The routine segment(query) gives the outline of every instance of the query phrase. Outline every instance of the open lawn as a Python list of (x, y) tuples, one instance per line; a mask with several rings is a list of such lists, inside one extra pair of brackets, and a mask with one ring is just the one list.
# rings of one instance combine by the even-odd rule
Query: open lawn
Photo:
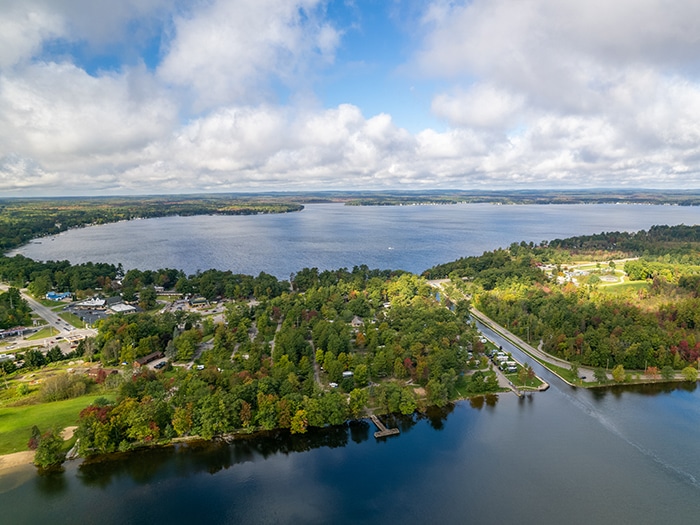
[(30, 336), (26, 337), (27, 340), (35, 340), (42, 339), (47, 337), (51, 337), (57, 334), (59, 332), (54, 328), (50, 326), (38, 331)]
[(645, 290), (649, 289), (650, 285), (647, 281), (628, 281), (622, 283), (602, 284), (599, 289), (606, 292), (606, 293), (619, 294), (621, 295), (630, 292), (635, 292), (641, 290)]
[(504, 374), (506, 378), (512, 382), (514, 386), (524, 388), (531, 388), (535, 389), (541, 386), (544, 383), (536, 376), (531, 379), (529, 379), (525, 382), (521, 381), (518, 373), (514, 373), (510, 374)]
[(42, 432), (49, 428), (62, 429), (76, 424), (80, 411), (86, 407), (99, 397), (104, 397), (108, 399), (114, 399), (114, 395), (106, 394), (91, 394), (76, 398), (62, 401), (15, 407), (8, 407), (0, 408), (0, 455), (27, 450), (27, 443), (31, 433), (32, 426), (37, 425)]
[(85, 328), (85, 322), (81, 320), (78, 316), (72, 313), (68, 312), (64, 312), (59, 314), (60, 319), (61, 318), (76, 328)]
[(61, 307), (65, 307), (66, 303), (59, 301), (55, 301), (49, 300), (45, 298), (38, 298), (34, 297), (35, 300), (44, 306), (50, 308)]

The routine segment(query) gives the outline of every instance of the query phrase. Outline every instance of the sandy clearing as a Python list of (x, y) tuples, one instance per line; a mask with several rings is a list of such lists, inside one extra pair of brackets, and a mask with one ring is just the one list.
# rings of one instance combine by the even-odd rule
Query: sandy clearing
[(23, 466), (32, 465), (35, 452), (33, 451), (23, 451), (19, 452), (13, 453), (0, 456), (0, 473), (1, 473)]
[(64, 441), (70, 440), (73, 436), (74, 432), (77, 428), (77, 426), (69, 426), (64, 429), (61, 433), (61, 435)]

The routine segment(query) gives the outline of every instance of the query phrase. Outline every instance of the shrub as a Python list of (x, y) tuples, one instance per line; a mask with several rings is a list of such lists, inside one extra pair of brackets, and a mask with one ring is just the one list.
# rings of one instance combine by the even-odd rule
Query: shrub
[(84, 377), (78, 376), (72, 377), (67, 374), (59, 374), (47, 378), (42, 385), (40, 391), (42, 399), (48, 402), (62, 400), (81, 396), (87, 392), (89, 379)]
[(35, 454), (34, 463), (41, 471), (58, 467), (65, 460), (65, 454), (63, 451), (63, 440), (60, 434), (57, 430), (51, 429), (41, 435)]

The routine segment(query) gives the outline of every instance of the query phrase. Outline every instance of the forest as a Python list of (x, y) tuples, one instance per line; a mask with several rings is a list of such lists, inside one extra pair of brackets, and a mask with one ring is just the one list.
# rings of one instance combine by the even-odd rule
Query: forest
[[(82, 411), (78, 431), (81, 450), (86, 455), (111, 452), (191, 434), (209, 439), (217, 435), (259, 429), (287, 428), (293, 433), (303, 433), (308, 428), (339, 424), (370, 411), (410, 414), (429, 405), (443, 406), (461, 392), (490, 392), (499, 389), (492, 373), (485, 368), (485, 361), (468, 356), (483, 349), (474, 326), (468, 324), (464, 304), (454, 312), (439, 303), (423, 279), (412, 274), (397, 274), (356, 267), (353, 271), (319, 272), (313, 268), (300, 271), (301, 280), (291, 282), (295, 289), (252, 304), (249, 300), (227, 302), (224, 323), (216, 324), (189, 313), (116, 315), (101, 323), (96, 339), (82, 341), (77, 355), (101, 360), (106, 368), (155, 351), (163, 351), (172, 363), (161, 371), (138, 370), (118, 381), (116, 402), (100, 401)], [(197, 360), (200, 365), (190, 370), (177, 365), (192, 359), (202, 338), (209, 338), (211, 345)]]

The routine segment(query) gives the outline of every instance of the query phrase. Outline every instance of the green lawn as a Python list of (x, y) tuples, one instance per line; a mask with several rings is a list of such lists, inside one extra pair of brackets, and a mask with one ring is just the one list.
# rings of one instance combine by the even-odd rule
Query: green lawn
[(85, 322), (81, 320), (78, 316), (69, 312), (65, 312), (58, 315), (61, 318), (76, 328), (84, 328)]
[(623, 283), (601, 284), (599, 289), (608, 293), (623, 294), (632, 291), (644, 290), (649, 288), (650, 284), (645, 281), (628, 281)]
[(514, 373), (510, 374), (504, 374), (506, 378), (512, 382), (514, 386), (518, 387), (529, 388), (537, 388), (542, 385), (542, 381), (536, 376), (524, 383), (520, 380), (518, 373)]
[(59, 301), (55, 301), (49, 300), (45, 298), (38, 298), (34, 297), (35, 300), (44, 306), (48, 307), (53, 309), (53, 308), (58, 306), (63, 307), (67, 304), (66, 303)]
[(35, 340), (54, 336), (59, 332), (54, 328), (50, 326), (38, 331), (34, 334), (25, 338), (28, 340)]
[(109, 399), (114, 399), (114, 395), (106, 394), (92, 394), (68, 400), (16, 407), (6, 407), (0, 408), (0, 455), (27, 450), (27, 443), (31, 433), (32, 426), (37, 425), (42, 432), (49, 428), (62, 429), (76, 424), (80, 411), (90, 404), (99, 397), (105, 397)]

